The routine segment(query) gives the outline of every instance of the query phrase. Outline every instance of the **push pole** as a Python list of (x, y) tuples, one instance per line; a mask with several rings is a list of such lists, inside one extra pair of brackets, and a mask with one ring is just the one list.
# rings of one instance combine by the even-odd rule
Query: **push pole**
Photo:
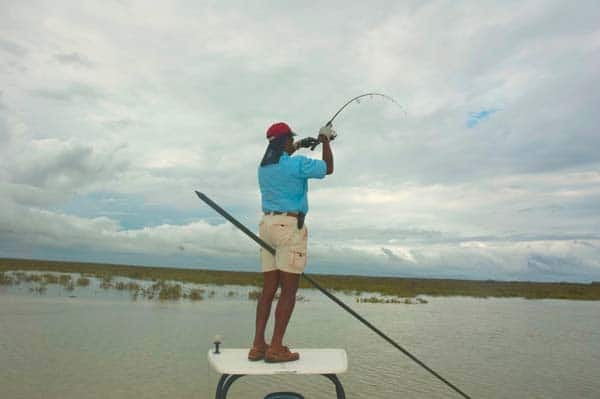
[[(313, 279), (304, 273), (301, 275), (320, 291), (336, 303), (393, 346), (399, 350), (452, 389), (466, 399), (471, 399), (468, 395), (432, 369), (376, 327), (357, 313), (336, 297), (323, 288)], [(244, 232), (248, 236), (262, 247), (273, 255), (276, 253), (275, 249), (251, 231), (226, 211), (200, 191), (195, 191), (198, 197), (222, 216)]]

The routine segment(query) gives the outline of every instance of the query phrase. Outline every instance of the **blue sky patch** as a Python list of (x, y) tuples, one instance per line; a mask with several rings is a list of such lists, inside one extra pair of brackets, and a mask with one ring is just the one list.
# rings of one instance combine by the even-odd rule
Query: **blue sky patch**
[(482, 121), (488, 118), (493, 114), (497, 112), (500, 109), (494, 108), (490, 108), (492, 109), (484, 109), (478, 112), (472, 112), (469, 114), (469, 118), (467, 122), (467, 127), (469, 128), (473, 128)]

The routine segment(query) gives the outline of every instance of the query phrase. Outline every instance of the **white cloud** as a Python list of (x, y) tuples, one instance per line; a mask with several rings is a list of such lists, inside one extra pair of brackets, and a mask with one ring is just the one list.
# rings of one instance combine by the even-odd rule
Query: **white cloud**
[(252, 252), (256, 252), (254, 247), (241, 236), (232, 234), (234, 228), (225, 224), (213, 225), (200, 221), (184, 225), (162, 225), (137, 229), (123, 229), (117, 221), (106, 217), (84, 218), (7, 203), (8, 207), (2, 210), (1, 220), (2, 233), (13, 239), (27, 239), (31, 245), (56, 247), (68, 249), (75, 248), (92, 251), (125, 252), (143, 254), (168, 255), (180, 255), (183, 248), (187, 255), (206, 256), (213, 256), (225, 253), (235, 258), (248, 255)]

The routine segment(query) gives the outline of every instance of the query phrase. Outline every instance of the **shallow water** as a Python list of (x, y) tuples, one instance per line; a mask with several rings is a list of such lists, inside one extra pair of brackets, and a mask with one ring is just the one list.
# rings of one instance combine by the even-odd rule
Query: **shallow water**
[[(215, 334), (224, 335), (224, 347), (246, 347), (252, 339), (255, 303), (247, 299), (248, 287), (215, 287), (217, 296), (197, 302), (188, 301), (164, 302), (141, 299), (133, 302), (127, 292), (100, 290), (95, 280), (92, 285), (67, 292), (57, 285), (49, 285), (45, 295), (29, 293), (28, 284), (0, 288), (0, 385), (2, 398), (212, 398), (219, 375), (209, 369), (206, 354)], [(389, 304), (356, 304), (351, 297), (339, 294), (347, 303), (428, 365), (474, 398), (600, 398), (600, 302), (547, 300), (450, 298), (427, 298), (430, 303), (419, 305)], [(304, 290), (307, 301), (298, 303), (286, 337), (292, 347), (342, 347), (349, 353), (349, 372), (340, 376), (349, 398), (450, 398), (458, 396), (408, 358), (385, 342), (317, 291)], [(271, 391), (290, 390), (302, 393), (307, 398), (335, 398), (332, 384), (321, 376), (273, 376), (269, 377), (244, 377), (233, 385), (228, 398), (261, 398)], [(229, 299), (226, 293), (232, 289), (240, 294)]]

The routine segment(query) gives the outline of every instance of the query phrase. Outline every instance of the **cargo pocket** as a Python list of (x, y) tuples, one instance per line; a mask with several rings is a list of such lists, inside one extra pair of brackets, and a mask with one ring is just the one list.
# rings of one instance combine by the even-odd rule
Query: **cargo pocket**
[(290, 267), (295, 271), (299, 273), (303, 273), (306, 263), (306, 258), (307, 254), (305, 248), (290, 248), (289, 254), (290, 258)]

